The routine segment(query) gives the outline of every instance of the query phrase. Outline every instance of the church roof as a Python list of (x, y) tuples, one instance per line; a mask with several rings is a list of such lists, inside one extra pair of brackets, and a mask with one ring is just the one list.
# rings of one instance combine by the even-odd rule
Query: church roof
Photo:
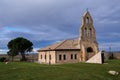
[(48, 46), (44, 48), (42, 48), (39, 50), (37, 51), (43, 51), (56, 50), (80, 50), (80, 47), (78, 45), (78, 39), (71, 39), (73, 40), (67, 39), (69, 40), (65, 40), (52, 45)]

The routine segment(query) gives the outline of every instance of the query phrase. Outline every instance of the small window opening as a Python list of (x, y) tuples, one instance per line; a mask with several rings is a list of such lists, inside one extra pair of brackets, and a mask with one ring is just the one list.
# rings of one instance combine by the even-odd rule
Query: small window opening
[(71, 59), (73, 59), (73, 54), (71, 54)]
[(45, 54), (45, 58), (46, 60), (46, 56)]
[(66, 55), (63, 55), (63, 59), (66, 60)]
[(41, 54), (41, 58), (42, 60), (42, 56)]
[(75, 54), (75, 59), (77, 59), (77, 54)]
[(59, 56), (59, 60), (62, 60), (62, 56), (60, 54)]
[(49, 59), (51, 60), (51, 55), (49, 55)]

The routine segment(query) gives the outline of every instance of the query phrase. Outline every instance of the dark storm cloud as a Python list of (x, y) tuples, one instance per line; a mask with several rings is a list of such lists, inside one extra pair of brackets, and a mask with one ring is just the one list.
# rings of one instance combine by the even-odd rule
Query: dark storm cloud
[[(78, 37), (79, 35), (79, 28), (81, 24), (81, 19), (83, 14), (88, 7), (94, 21), (94, 25), (97, 31), (97, 39), (100, 41), (106, 40), (101, 36), (107, 36), (112, 42), (112, 37), (116, 35), (111, 35), (109, 34), (114, 34), (118, 35), (120, 34), (119, 30), (120, 20), (120, 15), (119, 17), (120, 9), (119, 5), (120, 1), (119, 0), (115, 0), (111, 2), (108, 0), (33, 0), (0, 0), (0, 28), (1, 34), (0, 36), (1, 40), (6, 39), (5, 43), (4, 41), (2, 44), (3, 47), (4, 45), (3, 43), (6, 45), (9, 40), (13, 38), (21, 36), (29, 39), (33, 41), (35, 45), (39, 43), (43, 45), (43, 43), (47, 44), (52, 43), (56, 41), (62, 40), (67, 38)], [(17, 31), (6, 30), (5, 26), (6, 27), (9, 27), (7, 26), (14, 28), (20, 28), (24, 29), (25, 27), (25, 30)], [(44, 41), (48, 41), (49, 42), (44, 42)], [(37, 47), (39, 47), (38, 44)]]

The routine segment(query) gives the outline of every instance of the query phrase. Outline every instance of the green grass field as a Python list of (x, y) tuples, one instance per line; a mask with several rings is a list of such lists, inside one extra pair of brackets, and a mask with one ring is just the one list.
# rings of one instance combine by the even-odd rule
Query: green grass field
[[(8, 64), (2, 63), (0, 63), (0, 80), (120, 80), (120, 60), (111, 60), (107, 62), (109, 63), (107, 64), (91, 64), (79, 63), (69, 64), (53, 65), (46, 65), (34, 63), (22, 62), (12, 62)], [(109, 69), (110, 70), (115, 70), (119, 72), (119, 75), (115, 76), (108, 74)]]

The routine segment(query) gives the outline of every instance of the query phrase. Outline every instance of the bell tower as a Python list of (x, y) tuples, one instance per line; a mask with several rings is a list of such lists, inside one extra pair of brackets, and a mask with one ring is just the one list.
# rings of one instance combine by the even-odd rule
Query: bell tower
[(80, 29), (79, 44), (81, 49), (80, 56), (80, 60), (83, 61), (83, 62), (88, 60), (93, 56), (98, 53), (98, 44), (96, 38), (96, 34), (95, 29), (93, 25), (93, 21), (91, 16), (88, 10), (84, 13), (84, 14), (82, 18), (82, 24), (80, 28)]

